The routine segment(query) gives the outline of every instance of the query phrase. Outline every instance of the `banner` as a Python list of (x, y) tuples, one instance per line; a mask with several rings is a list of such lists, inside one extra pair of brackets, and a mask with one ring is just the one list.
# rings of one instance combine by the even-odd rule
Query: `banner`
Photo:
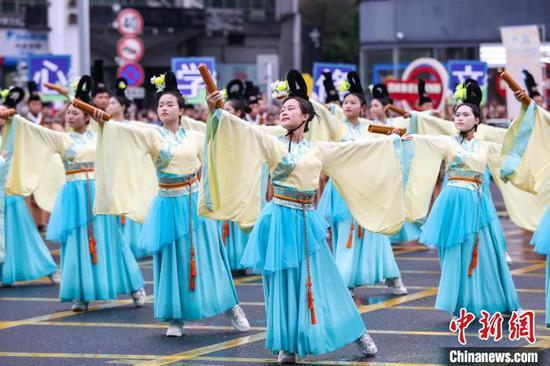
[(448, 62), (447, 67), (449, 75), (449, 89), (452, 94), (454, 92), (456, 85), (463, 82), (468, 79), (476, 80), (480, 87), (483, 93), (482, 105), (486, 104), (488, 93), (488, 70), (486, 62), (478, 61), (465, 61), (453, 60)]
[[(198, 67), (202, 62), (207, 66), (216, 81), (216, 76), (215, 59), (212, 57), (185, 57), (183, 58), (172, 58), (172, 70), (176, 77), (178, 84), (178, 88), (186, 100), (186, 103), (191, 104), (206, 104), (206, 94), (205, 85), (198, 69)], [(218, 89), (223, 89), (223, 86), (218, 86)]]
[(65, 87), (69, 87), (69, 76), (71, 65), (71, 55), (40, 55), (38, 56), (29, 56), (29, 80), (35, 81), (42, 96), (42, 101), (65, 100), (65, 97), (43, 86), (47, 82), (55, 84), (59, 84)]
[[(520, 85), (524, 86), (524, 78), (522, 70), (526, 69), (532, 74), (537, 84), (542, 87), (541, 53), (540, 50), (540, 39), (537, 25), (524, 26), (502, 27), (500, 29), (503, 43), (506, 50), (506, 70)], [(508, 118), (515, 118), (519, 113), (521, 104), (515, 99), (513, 94), (508, 88), (506, 93)]]
[(405, 69), (400, 80), (387, 80), (386, 85), (391, 98), (404, 108), (412, 110), (419, 110), (418, 101), (418, 79), (421, 78), (425, 80), (425, 88), (428, 95), (433, 101), (434, 109), (439, 110), (443, 110), (447, 93), (449, 77), (447, 70), (444, 65), (437, 60), (432, 58), (419, 58), (410, 63)]
[[(324, 79), (323, 72), (331, 72), (334, 84), (337, 90), (338, 90), (340, 84), (347, 79), (347, 73), (351, 71), (356, 71), (356, 66), (352, 64), (326, 63), (315, 62), (313, 68), (313, 97), (321, 103), (325, 102), (326, 95), (323, 83)], [(340, 99), (342, 99), (346, 92), (340, 94)]]

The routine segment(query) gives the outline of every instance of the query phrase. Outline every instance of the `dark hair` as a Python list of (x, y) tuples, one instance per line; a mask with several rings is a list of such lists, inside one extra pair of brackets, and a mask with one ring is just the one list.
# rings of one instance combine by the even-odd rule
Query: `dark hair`
[(353, 92), (349, 92), (351, 93), (347, 93), (344, 97), (343, 100), (344, 102), (346, 98), (351, 95), (356, 97), (359, 99), (361, 106), (366, 106), (367, 104), (365, 97), (363, 94)]
[(167, 90), (160, 93), (157, 93), (157, 108), (161, 97), (164, 95), (168, 94), (173, 96), (176, 97), (179, 109), (185, 109), (186, 106), (185, 99), (179, 92), (172, 90)]
[(284, 100), (282, 104), (284, 105), (287, 101), (293, 99), (297, 101), (299, 105), (301, 112), (308, 115), (308, 119), (307, 119), (305, 127), (304, 132), (308, 132), (309, 130), (308, 126), (310, 121), (316, 116), (316, 113), (313, 105), (310, 101), (303, 98), (299, 96), (289, 96)]
[(238, 117), (243, 118), (244, 118), (247, 112), (247, 105), (245, 101), (241, 99), (228, 99), (225, 103), (229, 103), (233, 109), (237, 112)]

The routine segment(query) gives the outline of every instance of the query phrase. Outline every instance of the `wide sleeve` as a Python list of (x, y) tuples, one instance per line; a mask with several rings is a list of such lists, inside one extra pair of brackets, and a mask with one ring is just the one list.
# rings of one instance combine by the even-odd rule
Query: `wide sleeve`
[(406, 219), (410, 222), (415, 222), (422, 221), (428, 214), (431, 199), (440, 169), (441, 163), (444, 160), (450, 161), (458, 152), (458, 147), (448, 136), (425, 136), (415, 135), (412, 140), (403, 144), (402, 159), (402, 166), (404, 179), (405, 201)]
[[(409, 133), (413, 134), (430, 135), (442, 135), (451, 136), (457, 134), (457, 131), (454, 122), (439, 118), (424, 112), (412, 112), (410, 120)], [(502, 144), (507, 130), (503, 128), (492, 126), (485, 124), (480, 124), (475, 135), (478, 140), (498, 143)]]
[(277, 138), (263, 133), (246, 122), (218, 108), (208, 119), (202, 173), (201, 188), (199, 204), (199, 214), (212, 219), (235, 221), (241, 228), (247, 229), (253, 226), (259, 214), (261, 206), (262, 166), (267, 163), (271, 171), (280, 160), (284, 153)]
[(180, 124), (183, 128), (187, 130), (191, 130), (203, 133), (203, 134), (206, 133), (206, 123), (191, 118), (186, 116), (182, 116), (180, 119)]
[(456, 134), (456, 129), (453, 122), (442, 119), (434, 116), (428, 113), (422, 112), (411, 112), (409, 131), (409, 133), (413, 134), (428, 135), (442, 135), (451, 136)]
[(307, 139), (313, 141), (336, 141), (338, 142), (343, 140), (347, 133), (346, 126), (323, 105), (315, 101), (311, 101), (314, 107), (316, 115), (308, 125), (309, 131), (303, 135)]
[(96, 193), (94, 212), (98, 214), (112, 214), (116, 215), (123, 214), (136, 221), (143, 222), (148, 208), (151, 201), (158, 191), (158, 185), (154, 163), (158, 157), (162, 142), (160, 135), (155, 131), (153, 127), (139, 122), (128, 124), (111, 121), (99, 126), (95, 167)]
[[(29, 195), (35, 192), (44, 181), (48, 179), (47, 175), (56, 175), (59, 179), (60, 174), (59, 156), (63, 154), (68, 149), (72, 142), (69, 136), (63, 133), (47, 129), (31, 122), (16, 114), (12, 119), (8, 128), (13, 129), (13, 153), (8, 174), (6, 181), (6, 193), (16, 195)], [(51, 197), (47, 199), (50, 203), (55, 199)], [(50, 194), (55, 196), (57, 192), (50, 191)]]
[(319, 142), (318, 144), (323, 164), (323, 172), (330, 177), (347, 204), (353, 216), (361, 226), (370, 231), (391, 234), (398, 232), (404, 222), (402, 178), (398, 153), (394, 145), (401, 145), (401, 140), (396, 137), (386, 137), (378, 139), (367, 139), (355, 142)]
[(506, 209), (512, 221), (521, 228), (531, 231), (535, 231), (542, 216), (550, 203), (550, 180), (548, 179), (541, 185), (537, 194), (530, 193), (522, 190), (513, 185), (510, 181), (504, 181), (501, 177), (502, 160), (501, 153), (501, 145), (494, 143), (485, 143), (488, 153), (488, 161), (489, 169), (494, 181), (502, 194)]
[(550, 113), (531, 102), (527, 108), (522, 106), (520, 114), (512, 123), (508, 129), (505, 137), (501, 152), (503, 158), (501, 172), (502, 178), (506, 181), (511, 181), (514, 185), (523, 190), (533, 193), (537, 193), (543, 191), (544, 186), (550, 179)]

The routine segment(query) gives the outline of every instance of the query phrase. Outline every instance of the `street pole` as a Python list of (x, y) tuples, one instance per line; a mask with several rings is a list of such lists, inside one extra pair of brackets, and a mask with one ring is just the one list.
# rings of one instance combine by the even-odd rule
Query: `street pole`
[(91, 70), (90, 65), (90, 57), (91, 59), (90, 50), (90, 11), (89, 0), (78, 0), (78, 14), (79, 46), (79, 75), (90, 74)]
[(293, 21), (293, 68), (297, 70), (301, 70), (301, 26), (301, 15), (299, 9), (299, 0), (293, 0), (293, 12), (294, 16)]

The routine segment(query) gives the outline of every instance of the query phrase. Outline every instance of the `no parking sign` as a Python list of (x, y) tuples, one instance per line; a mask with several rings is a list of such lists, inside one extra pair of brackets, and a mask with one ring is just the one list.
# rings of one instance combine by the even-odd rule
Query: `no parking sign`
[(141, 65), (134, 63), (130, 63), (119, 67), (117, 71), (117, 77), (124, 77), (128, 82), (128, 86), (138, 86), (142, 85), (144, 77), (144, 71)]

